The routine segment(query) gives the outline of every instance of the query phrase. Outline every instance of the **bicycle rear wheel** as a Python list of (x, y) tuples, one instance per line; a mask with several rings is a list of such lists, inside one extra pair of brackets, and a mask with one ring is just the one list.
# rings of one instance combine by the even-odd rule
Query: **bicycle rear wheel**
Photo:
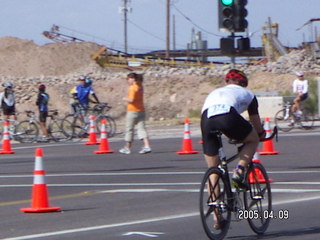
[(56, 119), (52, 121), (48, 127), (48, 130), (50, 135), (53, 140), (57, 142), (60, 141), (64, 141), (70, 139), (71, 137), (70, 135), (66, 135), (62, 129), (62, 124), (63, 120), (61, 119)]
[(252, 218), (248, 218), (248, 222), (251, 228), (255, 233), (259, 234), (263, 234), (267, 229), (269, 225), (271, 218), (270, 219), (272, 208), (272, 199), (270, 183), (267, 173), (264, 167), (259, 163), (252, 163), (248, 170), (247, 175), (248, 190), (244, 192), (244, 205), (247, 212), (253, 213)]
[(300, 123), (301, 127), (307, 130), (312, 129), (314, 124), (314, 116), (311, 114), (303, 114), (300, 119)]
[(27, 120), (21, 122), (16, 126), (14, 134), (16, 140), (22, 143), (28, 143), (36, 141), (39, 135), (39, 129), (37, 125), (33, 122), (31, 122)]
[(116, 132), (116, 123), (114, 119), (110, 116), (104, 115), (100, 115), (96, 120), (96, 125), (98, 133), (100, 133), (100, 124), (102, 119), (105, 119), (106, 121), (106, 129), (108, 138), (114, 136)]
[(85, 123), (83, 119), (82, 121), (81, 118), (72, 114), (69, 114), (71, 115), (67, 115), (62, 121), (61, 126), (63, 132), (67, 137), (69, 139), (77, 138), (81, 139), (85, 137), (87, 137), (88, 124)]
[(77, 116), (72, 123), (73, 131), (73, 136), (74, 136), (79, 139), (87, 138), (88, 136), (89, 126), (89, 122), (85, 122), (87, 121), (80, 118), (82, 117)]
[(278, 111), (275, 116), (275, 123), (278, 129), (284, 132), (287, 132), (291, 130), (294, 126), (293, 124), (291, 127), (290, 123), (291, 125), (292, 114), (288, 114), (286, 113), (286, 109), (281, 109), (283, 110)]
[(221, 170), (215, 167), (212, 167), (207, 170), (203, 178), (200, 189), (200, 213), (202, 224), (207, 235), (211, 239), (217, 240), (218, 239), (223, 239), (227, 233), (230, 225), (231, 217), (231, 206), (228, 205), (227, 188), (228, 185), (222, 177), (222, 173)]
[(69, 139), (73, 138), (73, 130), (72, 123), (74, 120), (75, 116), (72, 114), (68, 114), (70, 115), (66, 115), (62, 120), (61, 124), (61, 128), (63, 132)]

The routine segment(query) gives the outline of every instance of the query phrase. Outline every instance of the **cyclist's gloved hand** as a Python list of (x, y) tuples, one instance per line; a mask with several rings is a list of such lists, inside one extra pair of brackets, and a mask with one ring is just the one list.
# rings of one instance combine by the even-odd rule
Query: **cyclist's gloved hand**
[(259, 139), (261, 141), (263, 141), (266, 137), (266, 132), (264, 129), (262, 132), (258, 133)]

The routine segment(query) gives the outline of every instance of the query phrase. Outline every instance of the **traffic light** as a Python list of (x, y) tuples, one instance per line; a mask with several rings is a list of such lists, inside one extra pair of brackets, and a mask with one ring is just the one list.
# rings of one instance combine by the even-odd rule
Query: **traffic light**
[(248, 1), (246, 0), (234, 0), (234, 10), (233, 21), (234, 25), (233, 28), (234, 32), (245, 32), (245, 31), (248, 26), (248, 22), (246, 19), (248, 12), (246, 8), (244, 7), (247, 5)]
[(234, 25), (233, 19), (234, 15), (234, 0), (218, 0), (218, 10), (219, 30), (222, 31), (233, 31)]
[(234, 54), (235, 50), (234, 43), (234, 38), (230, 37), (226, 37), (228, 38), (221, 38), (220, 41), (220, 45), (221, 53), (223, 54), (230, 55)]

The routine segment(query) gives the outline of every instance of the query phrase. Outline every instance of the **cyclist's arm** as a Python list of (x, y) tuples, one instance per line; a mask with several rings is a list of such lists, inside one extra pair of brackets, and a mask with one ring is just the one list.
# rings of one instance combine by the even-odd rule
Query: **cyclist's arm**
[(95, 93), (92, 93), (93, 98), (95, 99), (96, 103), (100, 103), (99, 99), (98, 98)]
[(259, 136), (259, 140), (264, 139), (266, 134), (264, 129), (261, 123), (261, 120), (258, 109), (258, 102), (256, 98), (257, 97), (254, 97), (248, 108), (248, 110), (249, 118), (252, 124)]
[(261, 120), (259, 114), (254, 114), (256, 115), (250, 115), (249, 117), (252, 124), (258, 134), (260, 140), (264, 139), (266, 137), (266, 133), (261, 123)]

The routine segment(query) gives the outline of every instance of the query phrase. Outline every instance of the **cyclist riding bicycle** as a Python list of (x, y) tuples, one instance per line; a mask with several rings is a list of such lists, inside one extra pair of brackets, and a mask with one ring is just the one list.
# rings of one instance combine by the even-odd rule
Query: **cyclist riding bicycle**
[[(265, 138), (266, 133), (262, 125), (258, 110), (258, 101), (254, 94), (246, 88), (248, 84), (248, 79), (244, 73), (236, 69), (232, 69), (225, 75), (226, 86), (214, 90), (207, 96), (202, 109), (201, 126), (203, 145), (204, 156), (207, 163), (208, 167), (217, 166), (219, 165), (219, 154), (218, 156), (219, 144), (218, 139), (215, 133), (215, 129), (220, 131), (229, 138), (244, 143), (244, 145), (239, 154), (239, 161), (237, 166), (234, 171), (232, 178), (234, 185), (242, 188), (246, 186), (245, 179), (245, 173), (249, 163), (250, 163), (257, 148), (259, 141)], [(248, 111), (250, 122), (244, 119), (240, 114), (246, 110)]]
[(304, 77), (304, 73), (302, 72), (296, 72), (297, 79), (294, 80), (293, 85), (293, 93), (297, 94), (296, 97), (293, 102), (295, 103), (292, 106), (291, 111), (297, 116), (301, 116), (302, 112), (301, 109), (301, 102), (307, 99), (308, 97), (308, 79), (307, 81)]
[[(79, 82), (79, 84), (71, 90), (70, 94), (72, 94), (74, 101), (71, 103), (74, 111), (77, 111), (78, 110), (74, 108), (75, 104), (73, 103), (77, 102), (80, 103), (85, 112), (88, 108), (89, 106), (89, 102), (100, 103), (92, 87), (91, 88), (92, 82), (93, 82), (91, 78), (80, 76), (78, 80)], [(90, 96), (91, 94), (95, 101), (90, 100)]]

